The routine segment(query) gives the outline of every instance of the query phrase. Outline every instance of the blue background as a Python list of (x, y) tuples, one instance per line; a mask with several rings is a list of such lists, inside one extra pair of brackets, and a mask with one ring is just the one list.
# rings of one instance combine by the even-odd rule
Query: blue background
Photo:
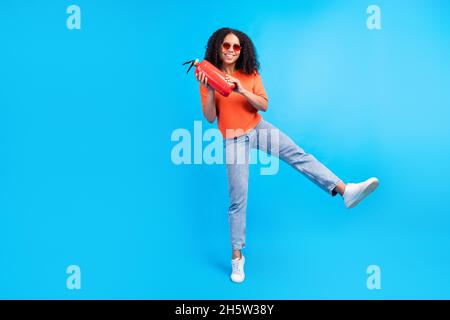
[[(450, 111), (450, 3), (446, 1), (307, 1), (263, 2), (163, 1), (2, 1), (0, 10), (0, 298), (122, 299), (368, 299), (450, 298), (450, 219), (449, 215)], [(224, 165), (174, 165), (171, 161), (171, 133), (178, 128), (193, 129), (194, 120), (202, 120), (204, 130), (217, 126), (203, 121), (197, 84), (192, 74), (186, 77), (182, 62), (202, 56), (210, 33), (224, 25), (243, 30), (254, 40), (260, 58), (262, 78), (270, 100), (268, 113), (262, 114), (347, 182), (357, 182), (376, 175), (382, 183), (375, 193), (354, 210), (347, 210), (339, 197), (332, 198), (283, 162), (276, 176), (260, 176), (258, 166), (252, 166), (247, 217), (246, 280), (241, 286), (229, 281), (231, 255), (227, 213), (228, 199), (226, 173)], [(382, 30), (372, 32), (366, 28), (367, 7), (374, 3), (382, 9)], [(81, 266), (82, 290), (66, 289), (66, 267), (73, 264)], [(373, 263), (381, 268), (381, 290), (366, 289), (366, 268)], [(81, 7), (81, 30), (68, 30), (66, 8), (73, 3)]]

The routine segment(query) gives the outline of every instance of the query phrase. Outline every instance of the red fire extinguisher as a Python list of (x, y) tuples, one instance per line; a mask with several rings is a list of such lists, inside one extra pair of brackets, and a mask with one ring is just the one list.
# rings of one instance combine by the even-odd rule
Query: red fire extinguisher
[(196, 66), (195, 73), (203, 72), (208, 80), (208, 84), (222, 95), (226, 97), (231, 93), (236, 86), (236, 84), (227, 82), (224, 77), (226, 75), (212, 64), (206, 60), (199, 63), (198, 59), (194, 60), (188, 61), (182, 65), (190, 64), (189, 69), (188, 67), (187, 74), (193, 66)]

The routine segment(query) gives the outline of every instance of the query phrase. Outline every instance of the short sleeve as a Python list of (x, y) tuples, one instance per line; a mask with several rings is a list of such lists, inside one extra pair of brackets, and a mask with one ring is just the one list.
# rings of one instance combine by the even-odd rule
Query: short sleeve
[(268, 101), (268, 97), (266, 93), (265, 89), (263, 85), (261, 77), (259, 73), (255, 71), (254, 78), (253, 93), (259, 96), (264, 98), (267, 102)]

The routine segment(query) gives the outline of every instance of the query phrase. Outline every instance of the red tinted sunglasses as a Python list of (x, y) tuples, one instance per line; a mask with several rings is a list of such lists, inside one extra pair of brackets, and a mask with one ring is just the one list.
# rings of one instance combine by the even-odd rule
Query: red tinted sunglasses
[(234, 51), (238, 52), (239, 51), (241, 50), (241, 46), (239, 44), (235, 44), (231, 45), (230, 43), (226, 42), (225, 41), (222, 45), (223, 49), (225, 50), (229, 50), (231, 47), (232, 46)]

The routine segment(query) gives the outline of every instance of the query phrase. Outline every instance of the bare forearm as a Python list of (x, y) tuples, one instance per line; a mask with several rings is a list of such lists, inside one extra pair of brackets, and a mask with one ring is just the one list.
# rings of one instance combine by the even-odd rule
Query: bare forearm
[(252, 106), (258, 110), (263, 111), (267, 111), (268, 105), (268, 101), (264, 98), (253, 93), (252, 92), (245, 89), (241, 94), (247, 99)]
[(208, 92), (206, 98), (205, 105), (203, 111), (205, 117), (211, 124), (215, 119), (217, 114), (216, 113), (215, 99), (215, 95), (213, 90), (208, 90)]

